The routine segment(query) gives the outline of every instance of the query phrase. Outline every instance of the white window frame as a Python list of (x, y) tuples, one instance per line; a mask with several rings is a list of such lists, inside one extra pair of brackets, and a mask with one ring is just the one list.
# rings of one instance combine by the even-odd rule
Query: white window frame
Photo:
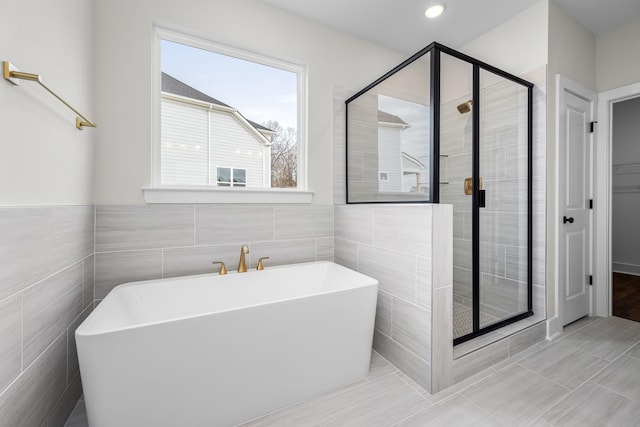
[[(278, 59), (261, 54), (217, 43), (181, 30), (169, 28), (165, 26), (154, 25), (153, 32), (152, 73), (151, 79), (152, 91), (151, 186), (142, 189), (146, 203), (311, 203), (313, 193), (307, 189), (307, 108), (308, 74), (306, 65), (289, 60)], [(161, 109), (161, 40), (166, 40), (226, 55), (297, 73), (298, 112), (297, 133), (298, 158), (297, 163), (297, 188), (291, 189), (238, 187), (196, 186), (170, 186), (161, 184), (161, 125), (160, 121)]]
[[(247, 169), (243, 168), (237, 168), (222, 166), (216, 166), (216, 186), (221, 187), (247, 187), (246, 183)], [(229, 169), (230, 178), (229, 185), (221, 185), (221, 184), (226, 184), (226, 182), (220, 181), (218, 179), (218, 172), (217, 174), (218, 169)], [(234, 180), (234, 172), (241, 170), (245, 172), (245, 182), (236, 184)]]

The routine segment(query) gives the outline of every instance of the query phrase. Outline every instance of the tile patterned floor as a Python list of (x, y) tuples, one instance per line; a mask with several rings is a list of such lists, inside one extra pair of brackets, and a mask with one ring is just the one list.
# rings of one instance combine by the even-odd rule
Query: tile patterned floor
[[(508, 426), (548, 427), (553, 426), (640, 426), (640, 323), (618, 318), (586, 318), (566, 327), (562, 336), (552, 342), (546, 342), (528, 349), (434, 396), (426, 392), (374, 351), (369, 376), (332, 392), (272, 413), (246, 423), (240, 427), (286, 426), (439, 426), (453, 427)], [(82, 399), (67, 422), (65, 427), (88, 427)]]

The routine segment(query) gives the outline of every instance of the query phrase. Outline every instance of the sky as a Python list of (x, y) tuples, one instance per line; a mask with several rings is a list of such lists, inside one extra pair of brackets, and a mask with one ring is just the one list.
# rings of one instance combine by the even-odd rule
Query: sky
[(162, 40), (161, 55), (161, 70), (190, 86), (222, 102), (235, 108), (249, 120), (262, 124), (270, 120), (277, 120), (283, 128), (297, 128), (297, 77), (296, 73), (283, 70), (165, 40)]

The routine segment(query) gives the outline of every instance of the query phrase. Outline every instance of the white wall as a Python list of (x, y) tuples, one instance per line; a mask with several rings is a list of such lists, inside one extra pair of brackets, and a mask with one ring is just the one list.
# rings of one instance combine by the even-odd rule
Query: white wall
[[(24, 81), (17, 87), (0, 78), (0, 115), (1, 119), (0, 152), (0, 205), (92, 204), (93, 200), (93, 157), (95, 129), (76, 130), (75, 125), (75, 114), (35, 83)], [(95, 120), (92, 105), (92, 59), (91, 2), (84, 0), (23, 0), (15, 2), (3, 2), (0, 17), (0, 59), (11, 61), (23, 71), (41, 74), (46, 83), (90, 119)]]
[(640, 81), (640, 56), (638, 52), (638, 42), (640, 38), (640, 17), (624, 25), (601, 34), (596, 37), (596, 66), (597, 90), (600, 92), (628, 85)]
[(460, 50), (469, 55), (516, 75), (529, 71), (547, 63), (548, 45), (547, 41), (548, 25), (548, 0), (541, 0), (535, 5), (465, 45)]
[[(0, 78), (0, 379), (0, 425), (61, 425), (71, 412), (82, 392), (73, 332), (93, 309), (94, 207), (90, 206), (93, 202), (94, 129), (76, 130), (75, 114), (34, 82), (24, 81), (17, 87)], [(23, 71), (41, 74), (44, 82), (91, 119), (95, 120), (92, 107), (92, 2), (85, 0), (23, 0), (2, 2), (0, 17), (0, 59), (11, 61)]]
[(404, 55), (361, 40), (254, 0), (186, 0), (178, 2), (169, 0), (95, 0), (95, 87), (97, 115), (102, 125), (98, 130), (98, 143), (96, 183), (96, 201), (100, 204), (143, 204), (141, 188), (150, 185), (151, 155), (151, 88), (152, 26), (154, 22), (167, 23), (213, 41), (272, 56), (308, 64), (309, 80), (308, 94), (309, 188), (315, 192), (313, 203), (332, 204), (332, 94), (335, 86), (359, 89), (405, 59)]
[[(613, 173), (612, 184), (613, 188), (612, 201), (612, 253), (613, 271), (640, 274), (640, 228), (637, 224), (638, 212), (640, 212), (640, 191), (630, 192), (622, 192), (618, 190), (630, 186), (640, 188), (640, 120), (640, 97), (613, 104), (613, 123), (612, 153)], [(618, 168), (614, 165), (635, 163), (634, 167)]]
[(557, 156), (556, 125), (556, 75), (561, 74), (575, 81), (588, 88), (594, 89), (596, 85), (595, 72), (595, 36), (584, 26), (563, 10), (554, 1), (549, 1), (549, 51), (548, 74), (547, 131), (547, 199), (547, 250), (546, 254), (547, 262), (547, 317), (551, 319), (557, 315), (556, 308), (556, 301), (557, 285), (556, 281), (557, 267), (556, 259), (557, 255), (555, 243), (558, 230), (558, 223), (556, 213), (557, 205), (556, 201), (558, 180), (556, 173)]

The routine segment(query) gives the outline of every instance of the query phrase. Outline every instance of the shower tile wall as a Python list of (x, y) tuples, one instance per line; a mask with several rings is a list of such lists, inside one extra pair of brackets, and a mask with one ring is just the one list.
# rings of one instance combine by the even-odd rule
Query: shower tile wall
[(96, 206), (95, 298), (102, 300), (114, 286), (125, 282), (216, 272), (218, 267), (212, 265), (212, 261), (224, 261), (229, 270), (237, 268), (241, 246), (247, 244), (251, 250), (246, 259), (248, 267), (255, 267), (259, 257), (270, 256), (264, 266), (333, 259), (333, 207), (316, 205), (160, 205)]
[[(521, 244), (526, 241), (526, 190), (526, 178), (521, 177), (527, 166), (525, 152), (513, 142), (518, 140), (518, 123), (513, 106), (520, 104), (512, 84), (496, 84), (481, 91), (483, 114), (481, 129), (481, 173), (487, 193), (486, 208), (482, 210), (481, 222), (482, 238), (480, 243), (481, 287), (481, 313), (503, 318), (526, 310), (526, 247)], [(443, 105), (441, 119), (443, 131), (441, 135), (441, 153), (446, 155), (447, 184), (441, 185), (442, 199), (454, 205), (454, 302), (472, 307), (471, 241), (472, 237), (470, 196), (463, 193), (464, 178), (471, 176), (471, 150), (472, 140), (470, 115), (460, 115), (455, 106), (469, 98), (465, 96)], [(524, 76), (534, 83), (534, 148), (533, 185), (534, 193), (533, 256), (534, 312), (544, 317), (544, 247), (545, 177), (544, 158), (545, 154), (546, 92), (545, 66)]]
[(0, 426), (62, 426), (81, 394), (81, 389), (74, 335), (75, 330), (93, 308), (94, 206), (51, 206), (47, 207), (15, 207), (0, 208), (0, 257), (4, 261), (0, 275), (0, 387)]
[[(371, 195), (376, 194), (379, 186), (378, 171), (378, 115), (378, 94), (372, 91), (359, 97), (350, 110), (350, 119), (352, 124), (348, 129), (351, 146), (349, 154), (349, 176), (350, 196), (353, 201), (371, 200)], [(376, 142), (375, 146), (372, 141)]]
[[(334, 93), (334, 180), (335, 230), (334, 257), (336, 262), (380, 280), (374, 337), (374, 348), (415, 381), (427, 390), (436, 390), (450, 385), (452, 353), (451, 349), (452, 331), (451, 310), (452, 288), (451, 257), (451, 211), (449, 206), (426, 204), (407, 205), (375, 204), (345, 205), (345, 111), (344, 100), (350, 95), (350, 91), (337, 89)], [(434, 362), (440, 369), (432, 369)]]
[[(452, 361), (452, 354), (446, 353), (452, 339), (451, 320), (451, 281), (450, 260), (452, 255), (450, 231), (450, 205), (368, 205), (335, 205), (335, 262), (376, 278), (379, 282), (378, 302), (374, 338), (374, 348), (424, 388), (430, 391), (436, 378), (432, 378), (432, 362), (435, 357), (441, 357), (441, 350), (445, 348), (445, 357)], [(434, 374), (439, 382), (446, 372), (439, 371)]]

